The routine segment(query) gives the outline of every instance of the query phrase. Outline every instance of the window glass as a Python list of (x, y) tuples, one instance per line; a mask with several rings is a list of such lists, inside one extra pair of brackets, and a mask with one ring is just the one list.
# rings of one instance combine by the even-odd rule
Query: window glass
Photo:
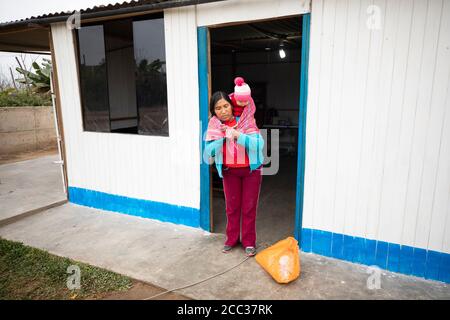
[(103, 27), (104, 26), (100, 25), (80, 28), (78, 32), (79, 38), (79, 70), (81, 89), (81, 93), (83, 109), (84, 130), (91, 131), (110, 132), (108, 91), (107, 86), (107, 75), (105, 53)]
[(164, 22), (162, 17), (157, 19), (133, 21), (134, 52), (136, 63), (136, 77), (137, 101), (139, 112), (139, 133), (159, 135), (168, 135), (167, 85), (166, 80), (166, 67), (164, 37)]
[(137, 133), (138, 121), (138, 116), (136, 100), (135, 66), (133, 44), (133, 40), (132, 21), (131, 20), (116, 20), (104, 24), (107, 68), (108, 74), (108, 87), (110, 114), (111, 132)]

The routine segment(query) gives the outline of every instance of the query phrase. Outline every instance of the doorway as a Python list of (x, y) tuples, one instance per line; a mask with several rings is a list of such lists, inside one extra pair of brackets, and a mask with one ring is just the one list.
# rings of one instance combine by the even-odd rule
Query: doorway
[[(209, 30), (210, 95), (218, 90), (230, 93), (234, 90), (233, 78), (242, 76), (251, 88), (256, 107), (255, 119), (265, 139), (264, 156), (273, 160), (264, 164), (264, 172), (270, 172), (276, 167), (275, 158), (278, 153), (278, 168), (271, 175), (263, 175), (258, 208), (257, 227), (257, 245), (270, 244), (289, 236), (296, 235), (299, 218), (299, 206), (298, 169), (303, 149), (299, 154), (299, 137), (303, 137), (300, 110), (300, 91), (302, 60), (302, 42), (303, 16), (296, 16), (211, 28)], [(210, 214), (212, 230), (217, 233), (225, 233), (226, 224), (225, 203), (222, 182), (214, 165), (210, 167)], [(278, 133), (279, 139), (270, 139)]]

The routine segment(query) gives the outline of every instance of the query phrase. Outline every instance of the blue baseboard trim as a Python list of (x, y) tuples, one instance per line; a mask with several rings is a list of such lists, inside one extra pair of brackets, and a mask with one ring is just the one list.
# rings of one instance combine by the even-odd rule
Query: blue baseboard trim
[(370, 266), (375, 265), (383, 269), (399, 273), (450, 283), (450, 254), (445, 253), (375, 240), (373, 240), (320, 230), (303, 228), (301, 235), (301, 248), (303, 252), (309, 252)]
[(164, 222), (168, 222), (185, 225), (193, 227), (200, 227), (200, 210), (188, 207), (180, 206), (164, 203), (147, 200), (133, 198), (96, 191), (92, 190), (69, 186), (68, 191), (68, 198), (70, 202), (77, 204), (100, 209), (118, 212), (130, 215), (159, 220)]

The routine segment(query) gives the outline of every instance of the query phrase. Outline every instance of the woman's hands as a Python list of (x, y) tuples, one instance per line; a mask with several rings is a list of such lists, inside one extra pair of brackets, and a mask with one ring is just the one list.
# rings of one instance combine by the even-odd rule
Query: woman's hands
[(234, 128), (229, 129), (230, 130), (230, 134), (231, 138), (237, 140), (239, 138), (240, 134), (240, 132), (233, 127)]
[(229, 139), (238, 139), (240, 135), (240, 133), (239, 131), (235, 129), (237, 125), (236, 123), (236, 125), (232, 127), (228, 127), (227, 125), (222, 124), (220, 128), (221, 130), (226, 132), (225, 136)]

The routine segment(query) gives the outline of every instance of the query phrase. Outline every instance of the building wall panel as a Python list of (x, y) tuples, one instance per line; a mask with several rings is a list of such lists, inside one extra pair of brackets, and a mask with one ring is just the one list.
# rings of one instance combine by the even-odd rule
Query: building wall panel
[[(305, 195), (303, 226), (307, 228), (448, 253), (450, 246), (446, 237), (450, 210), (449, 137), (448, 132), (450, 55), (449, 0), (402, 0), (398, 1), (384, 0), (318, 0), (312, 2), (312, 14), (306, 149)], [(368, 22), (375, 11), (370, 11), (370, 6), (376, 6), (376, 18), (380, 20), (380, 28), (368, 28)]]

